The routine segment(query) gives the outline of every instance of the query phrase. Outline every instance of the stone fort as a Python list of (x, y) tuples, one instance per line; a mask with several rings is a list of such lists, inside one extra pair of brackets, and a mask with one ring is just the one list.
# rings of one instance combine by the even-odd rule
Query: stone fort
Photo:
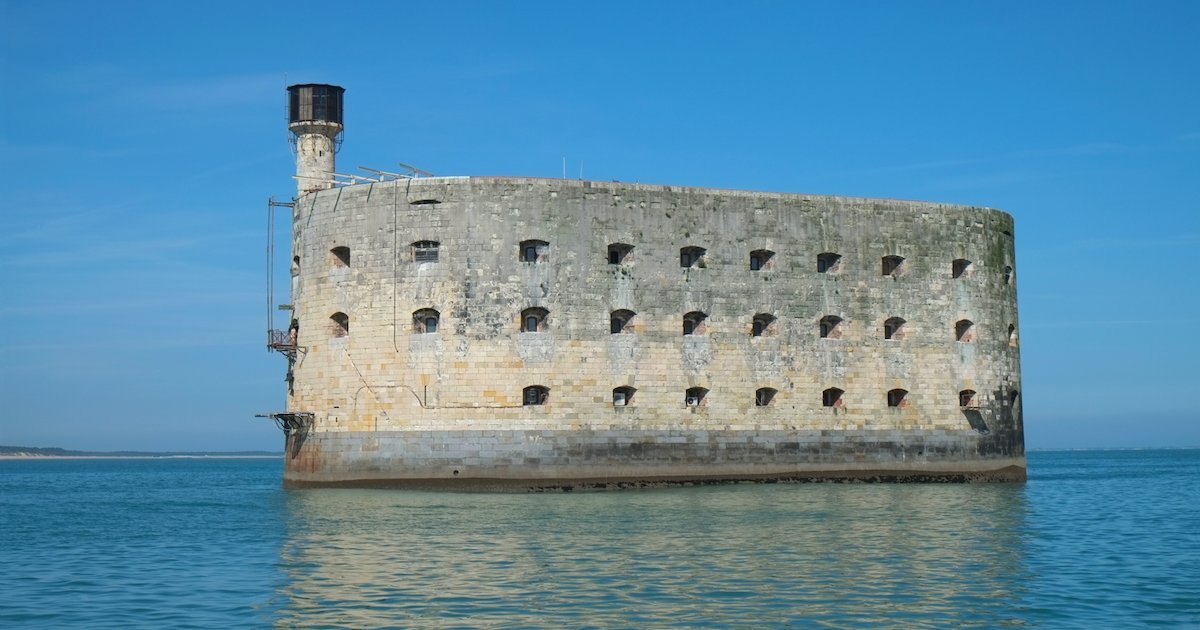
[(512, 489), (593, 487), (745, 480), (882, 480), (1007, 481), (1025, 479), (1012, 217), (994, 209), (936, 203), (524, 177), (438, 177), (373, 171), (374, 177), (337, 176), (333, 162), (342, 129), (342, 87), (307, 84), (290, 86), (290, 126), (296, 146), (298, 194), (290, 206), (292, 269), (289, 329), (271, 332), (268, 346), (288, 356), (287, 410), (271, 414), (286, 432), (285, 481), (288, 485), (381, 485)]

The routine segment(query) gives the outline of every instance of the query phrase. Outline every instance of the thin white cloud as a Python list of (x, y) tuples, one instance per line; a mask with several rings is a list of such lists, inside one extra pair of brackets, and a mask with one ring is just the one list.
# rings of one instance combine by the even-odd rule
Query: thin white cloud
[(1028, 155), (1100, 155), (1135, 152), (1148, 149), (1151, 145), (1135, 146), (1114, 142), (1098, 141), (1062, 148), (1030, 151)]
[(1200, 245), (1200, 233), (1184, 232), (1167, 234), (1160, 236), (1138, 237), (1099, 237), (1054, 243), (1056, 251), (1060, 251), (1065, 248), (1069, 248), (1117, 250), (1139, 250), (1146, 251), (1176, 248), (1182, 246)]
[(31, 80), (47, 92), (60, 94), (88, 112), (95, 112), (107, 109), (118, 109), (126, 115), (140, 107), (171, 110), (178, 112), (209, 110), (226, 107), (267, 102), (276, 98), (283, 107), (282, 94), (287, 82), (284, 73), (253, 73), (160, 80), (130, 74), (127, 68), (104, 63), (86, 63), (61, 69), (55, 72), (37, 75)]
[(90, 265), (123, 261), (136, 262), (160, 261), (168, 253), (193, 249), (210, 243), (263, 238), (260, 232), (245, 230), (239, 231), (158, 238), (116, 240), (112, 239), (89, 239), (74, 247), (54, 249), (45, 249), (0, 258), (0, 266), (18, 267), (23, 266), (49, 267), (86, 263)]
[(209, 109), (262, 102), (272, 99), (282, 99), (286, 81), (282, 73), (270, 73), (199, 78), (176, 82), (158, 82), (134, 88), (122, 97), (160, 108), (178, 110)]
[(967, 190), (1012, 185), (1046, 178), (1052, 176), (1047, 173), (1036, 173), (1020, 171), (985, 173), (953, 178), (946, 178), (932, 181), (926, 186), (931, 189), (948, 190)]
[(13, 144), (0, 140), (0, 153), (5, 161), (15, 163), (24, 163), (50, 161), (57, 162), (68, 158), (73, 162), (104, 159), (114, 159), (126, 157), (132, 154), (131, 150), (110, 148), (104, 149), (76, 145), (56, 144), (51, 143), (43, 144)]
[[(1200, 132), (1191, 132), (1175, 137), (1172, 141), (1141, 144), (1134, 145), (1108, 141), (1096, 141), (1063, 147), (1057, 147), (1030, 149), (987, 156), (958, 158), (889, 165), (841, 172), (839, 175), (854, 176), (921, 171), (943, 171), (963, 166), (1002, 163), (1034, 157), (1069, 156), (1093, 156), (1131, 154), (1178, 149), (1173, 145), (1179, 142), (1200, 142)], [(1016, 177), (1010, 173), (1004, 174), (985, 175), (981, 177), (1003, 183), (1010, 183), (1018, 181), (1027, 181), (1028, 177)]]
[(1022, 330), (1039, 329), (1048, 329), (1094, 327), (1135, 326), (1164, 325), (1176, 326), (1182, 324), (1200, 323), (1200, 318), (1157, 318), (1153, 319), (1128, 319), (1106, 320), (1074, 320), (1048, 322), (1044, 321), (1024, 324)]
[(73, 314), (84, 312), (123, 311), (147, 311), (185, 306), (212, 305), (221, 305), (249, 301), (257, 302), (263, 299), (263, 294), (258, 292), (242, 291), (240, 292), (193, 293), (181, 293), (151, 298), (134, 299), (126, 297), (121, 299), (108, 301), (93, 301), (77, 300), (52, 304), (42, 304), (25, 306), (7, 305), (0, 307), (0, 318), (14, 316), (39, 315), (69, 312)]

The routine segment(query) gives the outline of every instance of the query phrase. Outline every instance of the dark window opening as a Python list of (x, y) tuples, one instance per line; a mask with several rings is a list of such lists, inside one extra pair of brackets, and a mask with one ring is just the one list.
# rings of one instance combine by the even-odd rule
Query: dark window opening
[(546, 309), (538, 307), (524, 309), (521, 313), (521, 321), (520, 328), (521, 332), (533, 333), (540, 332), (544, 332), (547, 328), (547, 322), (549, 313)]
[(706, 250), (704, 248), (692, 246), (681, 248), (680, 253), (680, 263), (682, 268), (705, 268), (705, 263), (704, 258), (706, 254)]
[(1019, 391), (1013, 388), (1009, 393), (1009, 405), (1015, 405), (1019, 397)]
[(421, 309), (413, 313), (414, 332), (418, 334), (432, 334), (437, 332), (440, 318), (440, 313), (434, 309)]
[(541, 386), (528, 386), (523, 389), (522, 401), (524, 406), (543, 405), (547, 402), (549, 390), (545, 387)]
[(617, 407), (628, 406), (632, 405), (635, 391), (635, 388), (626, 386), (621, 386), (623, 387), (614, 388), (612, 392), (613, 396), (613, 406)]
[(892, 255), (882, 257), (882, 276), (895, 276), (899, 275), (905, 259), (903, 257)]
[(438, 255), (439, 243), (435, 241), (417, 241), (412, 244), (414, 262), (423, 263), (438, 262)]
[(337, 267), (350, 267), (351, 257), (350, 249), (345, 246), (331, 248), (331, 253), (333, 257), (333, 264)]
[(762, 249), (764, 250), (756, 250), (750, 253), (750, 270), (755, 271), (766, 269), (770, 264), (774, 255), (773, 251)]
[(548, 242), (537, 240), (527, 240), (520, 243), (520, 251), (519, 258), (521, 262), (527, 262), (531, 263), (545, 260), (548, 253)]
[(963, 408), (977, 408), (976, 395), (978, 394), (973, 390), (967, 389), (959, 392), (959, 406)]
[(906, 323), (904, 319), (897, 317), (893, 317), (886, 320), (884, 324), (884, 340), (899, 340), (904, 338), (904, 327)]
[(292, 261), (291, 270), (291, 275), (295, 276), (299, 275), (300, 271), (300, 258), (298, 255), (293, 257)]
[(348, 335), (349, 331), (349, 319), (348, 315), (342, 312), (337, 312), (330, 317), (331, 323), (331, 332), (334, 337), (344, 337)]
[(841, 256), (836, 253), (827, 252), (817, 255), (817, 269), (818, 273), (828, 273), (832, 274), (837, 272), (840, 265)]
[(709, 390), (702, 387), (694, 387), (686, 390), (685, 395), (685, 406), (690, 407), (698, 407), (706, 405), (706, 396)]
[(952, 277), (956, 279), (964, 277), (969, 273), (972, 264), (970, 260), (964, 259), (956, 259), (952, 261)]
[(610, 314), (610, 334), (630, 333), (633, 332), (632, 321), (635, 315), (632, 311), (626, 310), (617, 310)]
[(436, 205), (441, 203), (441, 201), (437, 199), (429, 198), (423, 198), (425, 199), (420, 199), (410, 202), (410, 205)]
[(683, 319), (683, 335), (700, 335), (704, 333), (706, 328), (705, 323), (707, 316), (704, 312), (695, 311), (685, 315)]
[(629, 256), (634, 246), (621, 243), (615, 243), (608, 246), (608, 264), (617, 265), (626, 263)]
[(754, 316), (752, 322), (752, 328), (751, 332), (753, 337), (770, 336), (774, 333), (773, 325), (776, 319), (772, 314), (760, 313)]
[(770, 406), (777, 392), (778, 391), (772, 388), (760, 388), (756, 390), (755, 397), (755, 406), (762, 407)]
[(822, 318), (819, 324), (819, 333), (821, 338), (840, 339), (842, 336), (841, 324), (843, 320), (839, 317), (830, 315)]
[(973, 342), (975, 337), (974, 324), (972, 321), (964, 319), (955, 323), (955, 337), (957, 341), (964, 343), (969, 343)]
[(845, 392), (841, 389), (835, 387), (826, 389), (822, 393), (822, 403), (824, 407), (843, 407), (842, 396)]
[(1012, 283), (1013, 275), (1013, 267), (1009, 266), (1005, 266), (1003, 276), (1003, 280), (1006, 285)]
[(889, 407), (903, 407), (907, 406), (907, 398), (908, 391), (903, 389), (894, 389), (887, 392), (887, 403)]

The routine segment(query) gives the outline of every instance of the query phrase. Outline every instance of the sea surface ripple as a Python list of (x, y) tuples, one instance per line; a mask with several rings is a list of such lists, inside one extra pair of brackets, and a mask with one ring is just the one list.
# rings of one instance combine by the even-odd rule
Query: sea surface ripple
[(250, 627), (804, 627), (855, 628), (1200, 626), (1200, 450), (1032, 452), (1028, 484), (958, 485), (908, 484), (756, 484), (565, 494), (480, 494), (369, 490), (282, 490), (279, 460), (185, 459), (0, 461), (0, 627), (175, 628)]

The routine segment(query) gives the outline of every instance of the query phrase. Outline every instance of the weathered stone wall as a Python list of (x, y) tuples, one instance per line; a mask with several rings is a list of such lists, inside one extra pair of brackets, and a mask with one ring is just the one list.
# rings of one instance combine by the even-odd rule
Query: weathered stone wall
[[(459, 476), (594, 477), (599, 470), (671, 476), (733, 475), (742, 461), (747, 474), (761, 472), (774, 456), (785, 469), (869, 468), (872, 461), (915, 472), (966, 462), (982, 470), (1024, 462), (1011, 216), (996, 210), (942, 204), (560, 180), (462, 177), (423, 179), (346, 187), (305, 195), (295, 206), (294, 252), (299, 256), (293, 294), (302, 352), (295, 368), (288, 409), (314, 413), (313, 426), (288, 462), (289, 479), (315, 481)], [(657, 443), (663, 437), (707, 434), (804, 445), (791, 457), (772, 447), (717, 462), (710, 447), (648, 450), (672, 461), (618, 468), (630, 451), (581, 449), (569, 437), (599, 435), (632, 443)], [(924, 452), (928, 439), (953, 445), (894, 465), (894, 449), (881, 445), (853, 452), (819, 447), (856, 434), (862, 444), (899, 444), (899, 452)], [(466, 449), (494, 439), (505, 457), (471, 456), (473, 464), (421, 456), (422, 448)], [(549, 312), (540, 332), (520, 332), (522, 310), (537, 307)], [(440, 312), (437, 333), (419, 333), (412, 314), (426, 308)], [(438, 241), (437, 262), (416, 262), (412, 243)], [(626, 332), (611, 334), (609, 316), (618, 309), (636, 313)], [(544, 405), (523, 405), (522, 389), (534, 385), (550, 390)], [(532, 454), (526, 436), (541, 432), (558, 455)], [(689, 246), (707, 250), (699, 266), (681, 268), (680, 250)], [(697, 310), (708, 315), (694, 335), (683, 335), (683, 315)], [(831, 272), (818, 272), (817, 256), (828, 251), (842, 256)], [(695, 386), (709, 390), (699, 406), (685, 407), (685, 391)], [(520, 242), (541, 241), (535, 262), (522, 262)], [(629, 406), (613, 406), (613, 388), (635, 388)], [(608, 263), (609, 244), (633, 246), (619, 264)], [(906, 321), (894, 339), (884, 339), (885, 321), (896, 316)], [(828, 338), (820, 337), (820, 320), (829, 315), (842, 320)], [(756, 313), (774, 317), (760, 337), (751, 335)], [(751, 270), (751, 251), (774, 251), (759, 270)], [(839, 406), (825, 406), (822, 391), (844, 389)], [(895, 274), (882, 274), (886, 255), (905, 259)], [(974, 322), (966, 342), (956, 340), (956, 321)], [(766, 406), (755, 405), (759, 387), (778, 391)], [(888, 391), (908, 390), (901, 406), (888, 406)], [(961, 277), (952, 277), (955, 259), (972, 261)], [(343, 337), (333, 314), (345, 313), (350, 329)], [(978, 392), (964, 411), (959, 392)], [(349, 248), (349, 265), (333, 253), (337, 247)], [(362, 449), (373, 438), (383, 446)]]

